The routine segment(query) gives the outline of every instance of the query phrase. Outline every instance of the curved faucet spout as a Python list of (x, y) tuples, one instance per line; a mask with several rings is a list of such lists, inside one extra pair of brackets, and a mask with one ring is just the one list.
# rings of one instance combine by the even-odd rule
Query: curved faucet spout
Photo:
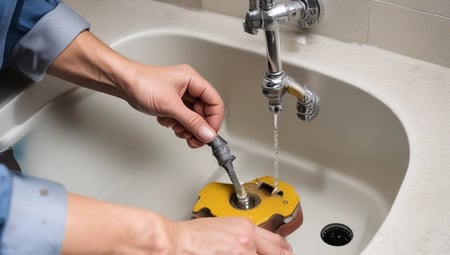
[(297, 117), (302, 120), (307, 122), (312, 120), (318, 115), (320, 108), (320, 97), (313, 91), (306, 87), (301, 85), (292, 78), (286, 75), (284, 82), (284, 89), (290, 94), (297, 97)]
[(320, 98), (314, 91), (300, 84), (293, 78), (283, 72), (274, 75), (269, 73), (265, 75), (262, 88), (264, 95), (269, 99), (269, 111), (276, 113), (279, 113), (283, 108), (283, 97), (286, 92), (296, 97), (297, 99), (297, 117), (302, 120), (307, 122), (313, 120), (318, 115), (320, 108)]

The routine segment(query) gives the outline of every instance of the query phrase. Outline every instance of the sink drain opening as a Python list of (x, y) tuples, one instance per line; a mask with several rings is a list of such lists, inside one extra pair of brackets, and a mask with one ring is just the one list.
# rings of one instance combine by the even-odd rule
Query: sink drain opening
[(347, 244), (351, 241), (353, 237), (353, 233), (351, 229), (347, 226), (343, 224), (339, 223), (332, 223), (327, 225), (322, 229), (321, 233), (321, 237), (324, 242), (330, 245), (335, 246), (342, 246)]

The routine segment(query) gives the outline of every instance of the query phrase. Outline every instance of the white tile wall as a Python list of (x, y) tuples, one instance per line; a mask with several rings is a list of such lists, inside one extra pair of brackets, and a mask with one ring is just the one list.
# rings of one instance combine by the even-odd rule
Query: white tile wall
[(162, 2), (179, 5), (180, 6), (191, 9), (200, 9), (202, 8), (202, 4), (201, 1), (203, 0), (153, 0), (155, 1)]
[[(325, 6), (325, 15), (321, 23), (315, 28), (313, 32), (347, 42), (353, 42), (372, 45), (391, 51), (448, 67), (450, 67), (450, 0), (322, 0)], [(233, 16), (243, 18), (248, 5), (248, 0), (157, 0), (164, 2), (172, 2), (184, 6), (197, 6), (206, 11), (210, 11)]]
[(450, 66), (450, 19), (442, 16), (429, 14), (421, 11), (417, 11), (396, 5), (389, 4), (384, 2), (373, 1), (371, 5), (369, 36), (368, 44), (379, 47), (402, 54), (425, 60), (445, 66)]
[(446, 17), (450, 17), (450, 1), (448, 0), (384, 0), (384, 2), (390, 3), (403, 7), (425, 12), (442, 16)]
[(320, 23), (313, 30), (313, 32), (340, 40), (350, 42), (365, 43), (367, 42), (368, 34), (369, 19), (368, 19), (370, 8), (370, 0), (322, 0), (324, 7), (324, 15)]
[(204, 10), (220, 13), (232, 16), (243, 18), (245, 17), (245, 13), (248, 8), (249, 2), (248, 0), (202, 0), (202, 6)]

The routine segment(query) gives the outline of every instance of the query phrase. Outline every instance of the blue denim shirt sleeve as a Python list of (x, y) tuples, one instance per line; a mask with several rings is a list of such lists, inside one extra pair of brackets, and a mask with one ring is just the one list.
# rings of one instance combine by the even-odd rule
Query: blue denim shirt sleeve
[(0, 56), (2, 67), (3, 65), (3, 59), (9, 56), (14, 46), (35, 24), (41, 18), (56, 7), (60, 0), (2, 0), (0, 3)]
[(10, 189), (4, 194), (10, 194), (0, 198), (2, 207), (4, 197), (8, 201), (9, 195), (9, 208), (0, 207), (0, 216), (6, 213), (7, 217), (1, 229), (2, 233), (0, 245), (0, 255), (18, 255), (35, 254), (56, 255), (60, 254), (64, 236), (66, 222), (67, 206), (67, 193), (64, 187), (59, 184), (49, 181), (23, 175), (11, 174), (2, 164), (0, 167), (0, 176), (5, 176), (5, 178), (0, 178), (0, 184), (3, 188), (3, 182), (10, 184)]
[(59, 0), (0, 0), (0, 63), (2, 67), (6, 66), (11, 67), (23, 73), (32, 79), (36, 81), (42, 80), (49, 66), (53, 61), (72, 41), (81, 32), (89, 28), (90, 24), (68, 6)]
[(32, 79), (36, 81), (42, 80), (49, 66), (53, 61), (73, 40), (81, 32), (89, 28), (90, 24), (69, 7), (63, 3), (59, 3), (55, 8), (40, 19), (29, 32), (24, 35), (15, 45), (10, 56), (6, 59), (7, 65), (20, 71)]
[(7, 34), (7, 40), (5, 46), (5, 50), (4, 55), (9, 56), (13, 48), (18, 41), (45, 15), (56, 7), (61, 0), (6, 0), (6, 2), (17, 2), (15, 6), (14, 14), (11, 20), (9, 28)]
[(17, 0), (4, 0), (0, 1), (0, 66), (3, 66), (4, 52), (6, 52), (5, 46), (6, 42), (7, 34), (10, 26), (17, 2)]
[[(0, 164), (0, 240), (2, 239), (3, 231), (5, 225), (8, 218), (10, 205), (12, 187), (10, 174), (9, 172), (4, 165)], [(0, 248), (0, 254), (2, 254), (1, 249), (1, 245)]]

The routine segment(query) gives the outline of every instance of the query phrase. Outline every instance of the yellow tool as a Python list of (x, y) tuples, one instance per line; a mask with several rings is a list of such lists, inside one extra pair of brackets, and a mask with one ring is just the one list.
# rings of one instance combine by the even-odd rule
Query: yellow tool
[(193, 208), (193, 218), (210, 217), (240, 216), (248, 218), (257, 225), (271, 231), (285, 236), (289, 234), (299, 227), (303, 221), (303, 217), (299, 197), (292, 186), (282, 181), (279, 181), (278, 191), (276, 191), (272, 194), (274, 187), (274, 181), (273, 177), (264, 176), (242, 185), (245, 190), (250, 201), (248, 208), (242, 208), (236, 196), (236, 192), (232, 184), (213, 182), (206, 185), (199, 193), (199, 198)]

